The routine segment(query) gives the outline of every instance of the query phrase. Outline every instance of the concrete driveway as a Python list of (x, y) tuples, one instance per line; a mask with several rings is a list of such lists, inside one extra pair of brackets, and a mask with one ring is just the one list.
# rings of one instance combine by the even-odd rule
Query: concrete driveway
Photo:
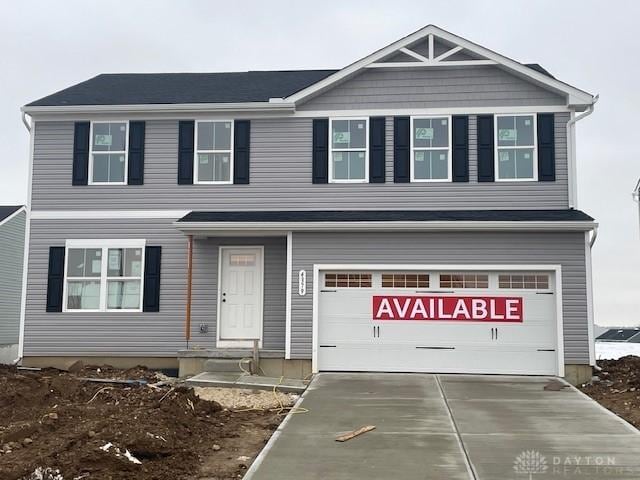
[[(292, 415), (279, 429), (244, 478), (253, 480), (326, 479), (395, 479), (491, 479), (640, 479), (640, 433), (572, 387), (557, 391), (542, 390), (549, 379), (538, 377), (516, 377), (412, 374), (323, 374), (316, 376), (303, 397), (301, 405), (310, 412)], [(334, 441), (337, 435), (371, 423), (376, 429), (344, 443)]]

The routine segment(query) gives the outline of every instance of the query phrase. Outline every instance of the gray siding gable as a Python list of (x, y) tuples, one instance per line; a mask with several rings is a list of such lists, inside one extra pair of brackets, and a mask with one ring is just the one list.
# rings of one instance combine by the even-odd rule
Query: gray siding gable
[(366, 69), (361, 73), (314, 97), (296, 108), (301, 111), (324, 110), (337, 111), (341, 110), (370, 109), (478, 107), (485, 107), (490, 111), (491, 107), (534, 106), (566, 106), (566, 98), (512, 74), (496, 66), (448, 66), (429, 68), (380, 68)]
[(26, 215), (24, 210), (0, 226), (0, 345), (17, 344), (19, 337), (22, 290)]

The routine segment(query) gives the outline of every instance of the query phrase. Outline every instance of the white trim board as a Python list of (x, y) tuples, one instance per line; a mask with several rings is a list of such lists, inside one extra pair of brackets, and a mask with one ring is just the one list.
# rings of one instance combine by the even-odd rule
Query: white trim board
[(56, 220), (68, 219), (72, 220), (77, 219), (85, 220), (96, 219), (148, 219), (152, 218), (165, 219), (178, 219), (183, 217), (188, 214), (191, 210), (33, 210), (30, 217), (35, 220), (43, 220), (47, 219)]
[(564, 332), (562, 298), (562, 266), (557, 264), (464, 264), (456, 265), (446, 264), (442, 265), (436, 264), (313, 264), (312, 313), (312, 373), (318, 373), (318, 345), (319, 323), (319, 286), (320, 271), (332, 270), (383, 271), (395, 270), (402, 271), (427, 270), (456, 271), (477, 271), (481, 270), (494, 271), (554, 271), (554, 277), (556, 300), (556, 321), (557, 327), (556, 331), (557, 343), (556, 347), (557, 359), (557, 374), (561, 377), (565, 375)]
[(592, 221), (418, 221), (414, 222), (406, 221), (380, 222), (371, 221), (363, 222), (230, 222), (181, 222), (177, 221), (172, 224), (179, 230), (186, 234), (210, 236), (217, 232), (253, 232), (260, 235), (262, 231), (271, 232), (306, 231), (448, 231), (547, 231), (551, 232), (566, 231), (592, 231), (598, 224)]
[(16, 217), (21, 213), (26, 212), (26, 208), (27, 207), (23, 206), (2, 220), (0, 222), (0, 226), (1, 226), (7, 223), (11, 220)]
[(291, 359), (291, 332), (292, 310), (292, 279), (293, 233), (289, 231), (286, 238), (286, 290), (285, 313), (285, 359)]

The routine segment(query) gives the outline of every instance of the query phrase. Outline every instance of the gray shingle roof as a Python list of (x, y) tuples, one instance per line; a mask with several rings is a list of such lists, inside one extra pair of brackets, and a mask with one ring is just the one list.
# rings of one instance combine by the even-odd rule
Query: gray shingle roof
[(304, 70), (300, 71), (260, 71), (217, 73), (103, 74), (30, 103), (26, 106), (108, 105), (174, 104), (195, 103), (227, 103), (264, 102), (272, 98), (282, 98), (297, 92), (325, 78), (337, 70)]
[(11, 215), (21, 208), (22, 208), (22, 204), (17, 206), (0, 206), (0, 221), (4, 220)]
[[(298, 71), (261, 71), (214, 73), (144, 73), (102, 74), (90, 79), (30, 103), (26, 106), (133, 105), (207, 103), (230, 103), (265, 102), (272, 98), (281, 98), (289, 96), (325, 78), (339, 70), (300, 70)], [(525, 64), (529, 68), (554, 78), (543, 68), (537, 64)]]
[(378, 221), (382, 222), (403, 221), (593, 221), (592, 217), (581, 211), (570, 209), (566, 210), (473, 210), (457, 211), (453, 210), (381, 211), (272, 211), (194, 211), (181, 218), (179, 222), (331, 222)]

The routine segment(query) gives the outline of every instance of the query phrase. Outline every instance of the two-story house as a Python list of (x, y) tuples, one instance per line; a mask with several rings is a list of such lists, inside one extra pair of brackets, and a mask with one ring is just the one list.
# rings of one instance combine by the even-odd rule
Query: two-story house
[(103, 74), (26, 105), (22, 111), (30, 117), (31, 145), (27, 290), (21, 349), (25, 365), (59, 364), (80, 358), (122, 365), (176, 366), (178, 358), (198, 363), (207, 358), (249, 356), (256, 341), (266, 368), (300, 376), (322, 370), (568, 375), (575, 380), (589, 377), (594, 358), (592, 328), (590, 242), (596, 225), (591, 217), (576, 209), (575, 122), (593, 110), (594, 96), (561, 81), (537, 64), (523, 64), (431, 25), (339, 70), (255, 71), (235, 73)]

